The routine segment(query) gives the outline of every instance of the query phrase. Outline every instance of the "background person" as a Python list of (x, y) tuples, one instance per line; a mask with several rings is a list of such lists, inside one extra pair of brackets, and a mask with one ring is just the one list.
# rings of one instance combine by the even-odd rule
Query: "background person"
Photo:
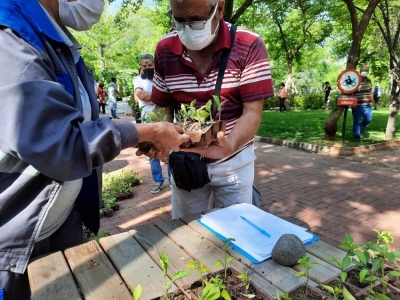
[[(135, 77), (134, 84), (134, 93), (138, 100), (139, 105), (142, 109), (142, 115), (141, 119), (145, 122), (146, 118), (149, 118), (147, 113), (153, 111), (156, 105), (151, 101), (151, 93), (153, 85), (154, 71), (154, 57), (150, 54), (146, 54), (141, 57), (140, 66), (142, 71), (142, 75)], [(164, 178), (162, 172), (162, 167), (159, 159), (151, 158), (150, 160), (150, 164), (152, 175), (154, 181), (154, 185), (151, 189), (151, 193), (155, 194), (160, 192), (164, 185)], [(170, 177), (170, 172), (168, 172), (168, 176)]]
[(113, 119), (120, 119), (117, 115), (117, 93), (120, 97), (121, 96), (117, 86), (116, 83), (116, 78), (112, 77), (111, 81), (108, 86), (108, 104), (110, 105), (111, 113)]
[(170, 123), (174, 117), (174, 110), (179, 110), (182, 104), (188, 104), (195, 99), (197, 109), (206, 103), (212, 98), (220, 65), (221, 56), (229, 47), (234, 54), (229, 57), (220, 94), (222, 105), (221, 119), (227, 121), (226, 131), (218, 133), (217, 144), (202, 148), (180, 149), (202, 154), (206, 158), (208, 172), (211, 182), (190, 192), (178, 188), (172, 178), (172, 219), (218, 206), (225, 206), (235, 202), (252, 203), (252, 187), (254, 179), (254, 135), (260, 125), (264, 99), (273, 96), (273, 89), (267, 52), (264, 42), (260, 36), (242, 27), (238, 28), (231, 48), (230, 24), (223, 21), (224, 0), (170, 0), (173, 21), (171, 26), (177, 29), (164, 37), (158, 44), (156, 49), (154, 82), (151, 99), (157, 106), (166, 108)]
[(179, 150), (179, 145), (188, 140), (187, 136), (179, 134), (180, 129), (170, 123), (136, 124), (129, 122), (112, 123), (109, 118), (99, 118), (99, 108), (94, 89), (93, 72), (86, 67), (78, 50), (80, 46), (65, 26), (78, 30), (87, 30), (100, 19), (104, 4), (103, 0), (82, 0), (74, 2), (63, 0), (6, 0), (0, 2), (0, 53), (0, 64), (2, 68), (0, 75), (1, 110), (0, 117), (0, 285), (4, 290), (6, 300), (11, 299), (25, 300), (31, 298), (26, 271), (29, 260), (35, 257), (62, 250), (82, 243), (84, 238), (82, 224), (96, 234), (99, 228), (99, 210), (103, 164), (112, 160), (125, 148), (136, 146), (140, 141), (150, 141), (163, 151)]
[(325, 82), (324, 87), (324, 96), (325, 106), (325, 110), (329, 110), (329, 106), (330, 98), (331, 91), (332, 89), (329, 83), (330, 82)]
[(353, 134), (354, 140), (359, 141), (363, 138), (362, 132), (365, 128), (372, 120), (372, 107), (374, 104), (374, 99), (371, 80), (368, 78), (369, 70), (369, 66), (361, 66), (360, 72), (362, 80), (358, 89), (354, 94), (358, 101), (357, 106), (352, 108), (353, 122)]
[(99, 105), (99, 109), (102, 114), (105, 115), (106, 111), (105, 110), (106, 102), (106, 98), (107, 94), (104, 90), (104, 84), (105, 83), (101, 82), (98, 84), (97, 91), (97, 97)]
[(278, 94), (279, 104), (279, 112), (285, 111), (283, 112), (286, 112), (287, 111), (285, 106), (286, 94), (285, 84), (281, 82)]
[(374, 88), (374, 93), (373, 91), (374, 99), (374, 110), (377, 110), (378, 106), (378, 103), (380, 98), (382, 94), (382, 86), (381, 88), (379, 80), (376, 84), (376, 86)]

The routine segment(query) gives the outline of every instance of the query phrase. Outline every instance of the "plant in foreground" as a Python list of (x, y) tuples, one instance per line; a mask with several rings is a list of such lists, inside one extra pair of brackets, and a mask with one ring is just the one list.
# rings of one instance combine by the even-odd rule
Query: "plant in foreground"
[(208, 268), (204, 266), (201, 262), (199, 264), (197, 261), (193, 260), (187, 264), (186, 265), (187, 268), (192, 269), (196, 269), (198, 272), (200, 276), (200, 278), (202, 282), (202, 286), (206, 285), (205, 284), (205, 279), (203, 274), (208, 271)]
[(292, 299), (289, 295), (288, 293), (284, 293), (280, 295), (279, 294), (277, 291), (277, 300), (292, 300)]
[(235, 241), (235, 239), (231, 238), (229, 238), (225, 240), (222, 240), (223, 244), (224, 258), (223, 262), (222, 260), (217, 260), (213, 267), (217, 267), (222, 266), (224, 267), (224, 278), (225, 280), (227, 276), (227, 272), (228, 264), (235, 259), (235, 257), (229, 256), (227, 250), (229, 245), (231, 245), (232, 241)]
[(248, 298), (253, 298), (256, 296), (253, 294), (248, 294), (250, 285), (251, 282), (248, 276), (248, 270), (238, 275), (237, 278), (241, 279), (241, 282), (245, 284), (245, 294), (241, 293), (244, 296)]
[(141, 296), (142, 292), (142, 287), (140, 284), (134, 288), (133, 293), (133, 300), (139, 300)]
[(310, 257), (311, 256), (307, 255), (302, 258), (299, 259), (298, 262), (300, 265), (304, 267), (305, 271), (301, 271), (295, 274), (295, 277), (299, 278), (304, 276), (306, 279), (305, 287), (306, 287), (305, 293), (305, 297), (307, 297), (308, 293), (309, 283), (310, 275), (309, 273), (312, 268), (312, 267), (311, 264), (315, 264), (320, 264), (320, 263), (316, 261), (311, 262), (309, 265), (309, 261)]
[(167, 275), (169, 264), (169, 260), (166, 254), (162, 252), (159, 253), (160, 260), (160, 264), (163, 271), (164, 279), (164, 292), (163, 294), (166, 300), (169, 300), (168, 292), (171, 288), (173, 283), (174, 282), (179, 279), (189, 275), (190, 273), (191, 272), (183, 271), (177, 271), (173, 277), (171, 281), (167, 282)]
[(231, 298), (223, 283), (223, 280), (218, 274), (210, 279), (210, 282), (205, 282), (205, 286), (199, 299), (200, 300), (213, 300), (220, 299), (221, 297), (226, 300), (231, 300)]
[(333, 287), (326, 285), (321, 284), (322, 287), (332, 293), (334, 297), (334, 300), (338, 300), (339, 299), (339, 295), (343, 295), (343, 299), (346, 300), (355, 300), (355, 299), (351, 293), (347, 290), (345, 286), (341, 289), (337, 287)]

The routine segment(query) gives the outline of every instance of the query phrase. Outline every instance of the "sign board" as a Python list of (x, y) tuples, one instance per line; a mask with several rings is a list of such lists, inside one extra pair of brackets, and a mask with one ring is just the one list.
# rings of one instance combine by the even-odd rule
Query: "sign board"
[(357, 106), (358, 101), (357, 98), (349, 98), (339, 97), (337, 100), (337, 105), (340, 106)]
[(338, 87), (340, 91), (344, 94), (352, 94), (357, 91), (358, 88), (362, 80), (361, 76), (357, 70), (353, 69), (347, 69), (343, 71), (342, 71), (338, 77), (337, 82)]

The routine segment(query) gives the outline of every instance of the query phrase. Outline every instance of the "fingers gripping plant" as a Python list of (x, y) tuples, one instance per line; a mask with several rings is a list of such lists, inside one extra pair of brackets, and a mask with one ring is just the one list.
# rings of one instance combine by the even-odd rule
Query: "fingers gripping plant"
[(163, 294), (166, 300), (169, 300), (168, 292), (171, 288), (173, 283), (177, 280), (184, 277), (189, 275), (190, 273), (191, 272), (183, 271), (177, 271), (173, 277), (171, 281), (167, 282), (167, 274), (169, 265), (169, 261), (167, 256), (165, 253), (161, 252), (159, 254), (160, 260), (160, 264), (163, 271), (164, 279), (164, 292)]
[(227, 274), (227, 272), (228, 264), (236, 258), (234, 257), (229, 256), (227, 250), (229, 246), (230, 244), (231, 246), (232, 241), (236, 241), (234, 240), (236, 239), (230, 238), (227, 239), (222, 241), (223, 243), (224, 259), (223, 261), (221, 260), (216, 261), (215, 265), (214, 263), (214, 267), (224, 266), (224, 277), (226, 280)]

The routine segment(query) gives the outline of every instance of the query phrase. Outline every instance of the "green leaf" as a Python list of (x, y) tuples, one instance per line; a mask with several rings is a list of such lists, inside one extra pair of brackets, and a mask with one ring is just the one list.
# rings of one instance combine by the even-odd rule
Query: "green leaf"
[(228, 264), (236, 258), (234, 257), (228, 257), (227, 260), (227, 264)]
[(334, 288), (330, 286), (321, 284), (322, 287), (327, 290), (333, 294), (335, 294)]
[(368, 272), (368, 269), (362, 269), (359, 274), (359, 279), (360, 283), (363, 283), (365, 279), (368, 274), (369, 270)]
[(168, 258), (166, 254), (162, 252), (159, 253), (161, 267), (164, 273), (164, 276), (166, 276), (169, 264), (169, 262)]
[(333, 257), (329, 257), (328, 260), (332, 262), (334, 262), (339, 266), (341, 266), (341, 264), (339, 260)]
[(217, 260), (214, 265), (214, 267), (216, 267), (223, 266), (223, 262), (221, 260)]
[(172, 285), (172, 282), (168, 282), (166, 285), (166, 289), (167, 291), (171, 289)]
[(391, 277), (399, 277), (400, 276), (400, 272), (398, 271), (389, 271), (388, 275)]
[(356, 250), (355, 253), (361, 263), (362, 262), (365, 266), (367, 263), (366, 257), (364, 253), (364, 252), (360, 250)]
[(354, 296), (353, 298), (353, 295), (347, 290), (345, 286), (343, 286), (343, 294), (344, 300), (356, 300)]
[(353, 239), (347, 232), (345, 235), (345, 242), (350, 245), (353, 243)]
[(350, 257), (347, 256), (343, 258), (342, 264), (341, 268), (342, 266), (342, 269), (344, 269), (348, 268), (351, 263), (351, 261)]
[(219, 108), (221, 105), (220, 97), (216, 96), (217, 95), (213, 95), (213, 99), (216, 103), (217, 104), (217, 108)]
[(242, 279), (246, 279), (247, 277), (248, 276), (244, 273), (240, 274), (237, 276), (237, 278)]
[(350, 244), (346, 243), (342, 243), (338, 246), (341, 248), (345, 250), (351, 250), (352, 248)]
[(374, 272), (378, 270), (382, 267), (383, 264), (382, 259), (378, 258), (375, 258), (372, 263), (372, 268), (370, 269)]
[(397, 258), (400, 258), (400, 251), (394, 250), (393, 252), (392, 250), (392, 254)]
[(197, 263), (194, 261), (192, 261), (187, 264), (185, 266), (190, 269), (196, 269), (197, 267)]
[(221, 291), (221, 297), (226, 300), (231, 300), (231, 298), (228, 292), (227, 293), (227, 289), (226, 291), (225, 289)]
[(174, 282), (179, 279), (187, 276), (191, 273), (187, 271), (179, 271), (176, 273), (175, 274), (172, 279), (172, 282)]
[(205, 281), (205, 286), (200, 297), (200, 300), (215, 300), (220, 298), (220, 291), (219, 287), (214, 286), (212, 283), (206, 282)]
[(377, 279), (377, 277), (373, 275), (369, 275), (371, 276), (368, 276), (364, 279), (367, 281), (371, 282), (375, 282)]
[(199, 110), (198, 113), (199, 121), (203, 122), (208, 118), (210, 114), (207, 111), (203, 110)]
[(305, 272), (303, 271), (301, 271), (295, 274), (296, 279), (297, 278), (301, 278), (300, 277), (306, 276)]
[(141, 296), (142, 292), (142, 287), (140, 284), (134, 288), (133, 293), (133, 300), (139, 300)]
[(347, 278), (347, 272), (343, 271), (340, 272), (340, 277), (342, 282), (345, 282)]
[(321, 263), (317, 261), (313, 261), (312, 264), (319, 265), (321, 265)]
[(373, 296), (378, 300), (391, 300), (390, 298), (383, 294), (372, 291)]
[(207, 270), (208, 272), (208, 268), (204, 266), (203, 266), (201, 267), (200, 267), (199, 271), (202, 273), (206, 272)]
[(381, 250), (380, 246), (376, 244), (372, 243), (369, 242), (368, 244), (367, 242), (366, 246), (369, 247), (367, 248), (376, 252), (380, 252)]

